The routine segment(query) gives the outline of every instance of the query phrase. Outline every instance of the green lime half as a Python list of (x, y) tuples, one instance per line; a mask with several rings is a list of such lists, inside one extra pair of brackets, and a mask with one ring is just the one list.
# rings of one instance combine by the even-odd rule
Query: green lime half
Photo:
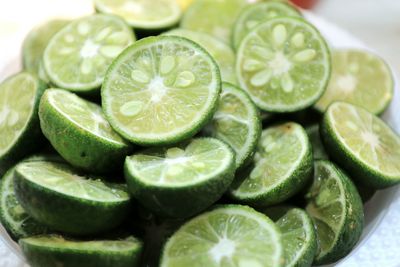
[(43, 137), (40, 131), (39, 119), (37, 113), (40, 99), (45, 89), (45, 84), (40, 81), (36, 76), (26, 72), (22, 72), (7, 79), (0, 84), (0, 174), (4, 172), (18, 161), (41, 146)]
[(133, 237), (129, 237), (119, 240), (107, 240), (81, 241), (69, 239), (54, 235), (42, 235), (21, 239), (19, 243), (24, 254), (31, 267), (53, 267), (57, 266), (70, 267), (138, 267), (142, 249), (142, 242)]
[(238, 173), (236, 178), (231, 187), (230, 194), (232, 198), (239, 202), (255, 206), (264, 206), (276, 204), (286, 200), (302, 189), (310, 178), (313, 166), (312, 149), (305, 131), (299, 124), (293, 123), (287, 123), (271, 127), (263, 131), (255, 153), (253, 164), (243, 171)]
[(394, 82), (391, 70), (384, 60), (368, 51), (350, 49), (344, 49), (340, 50), (335, 50), (332, 54), (332, 76), (326, 91), (319, 101), (315, 104), (315, 108), (323, 113), (333, 101), (343, 101), (360, 106), (375, 114), (380, 114), (387, 108), (393, 97)]
[(217, 207), (211, 211), (202, 214), (192, 219), (181, 227), (168, 241), (165, 245), (160, 267), (185, 267), (189, 266), (196, 267), (283, 267), (283, 249), (280, 232), (276, 225), (266, 216), (246, 206), (230, 205)]
[(25, 39), (23, 43), (22, 53), (23, 61), (23, 65), (25, 70), (39, 75), (40, 71), (42, 59), (44, 51), (50, 40), (56, 33), (66, 25), (67, 25), (69, 21), (63, 20), (51, 20), (31, 30)]
[(132, 30), (127, 26), (123, 20), (115, 16), (107, 15), (92, 15), (74, 21), (70, 23), (57, 33), (50, 41), (44, 52), (43, 61), (45, 70), (51, 82), (58, 87), (69, 90), (84, 93), (91, 93), (96, 92), (102, 83), (107, 69), (115, 57), (126, 47), (135, 40)]
[(135, 29), (148, 30), (159, 30), (169, 28), (177, 24), (181, 17), (182, 12), (180, 7), (176, 0), (100, 0), (96, 0), (94, 1), (96, 9), (102, 13), (113, 14), (122, 17), (131, 26)]
[(400, 183), (400, 137), (383, 121), (375, 115), (362, 108), (343, 102), (334, 102), (325, 113), (321, 128), (322, 139), (331, 156), (347, 170), (353, 178), (363, 185), (377, 189), (394, 185)]
[(292, 5), (283, 1), (268, 1), (262, 2), (256, 4), (250, 5), (243, 9), (236, 21), (234, 25), (232, 39), (233, 48), (238, 49), (240, 44), (240, 43), (246, 35), (260, 23), (272, 18), (284, 16), (302, 17), (301, 13)]
[(329, 155), (328, 155), (322, 142), (319, 130), (319, 126), (317, 123), (306, 128), (306, 131), (313, 149), (313, 155), (314, 159), (329, 159)]
[(248, 164), (252, 157), (261, 135), (261, 124), (259, 116), (259, 112), (249, 97), (245, 92), (231, 84), (227, 83), (223, 83), (218, 108), (211, 123), (205, 127), (205, 133), (221, 140), (230, 145), (236, 153), (236, 168), (240, 168)]
[(306, 196), (308, 203), (306, 207), (307, 212), (313, 219), (317, 234), (319, 249), (314, 264), (321, 265), (335, 262), (347, 255), (351, 251), (358, 241), (362, 233), (364, 218), (362, 202), (357, 190), (351, 180), (336, 166), (328, 161), (320, 160), (315, 162), (314, 181)]
[(154, 148), (145, 150), (126, 159), (125, 168), (125, 175), (130, 193), (144, 206), (155, 213), (171, 217), (188, 217), (197, 213), (208, 207), (220, 198), (230, 185), (233, 179), (235, 168), (235, 157), (234, 153), (228, 145), (216, 139), (210, 138), (198, 138), (174, 147), (164, 148)]
[(113, 128), (124, 137), (132, 142), (144, 145), (157, 145), (175, 143), (191, 137), (201, 129), (212, 117), (216, 109), (221, 86), (221, 79), (218, 66), (209, 54), (202, 48), (195, 43), (187, 39), (174, 36), (147, 37), (137, 42), (124, 51), (113, 63), (107, 73), (102, 89), (102, 101), (105, 114)]
[(235, 60), (235, 56), (234, 52), (231, 47), (219, 39), (212, 36), (206, 33), (193, 31), (185, 29), (175, 29), (165, 33), (165, 35), (171, 35), (184, 37), (189, 39), (197, 43), (201, 46), (207, 50), (217, 63), (220, 69), (221, 73), (221, 77), (223, 81), (232, 83), (236, 85), (237, 81), (234, 70)]
[(111, 172), (123, 166), (124, 159), (131, 152), (130, 145), (119, 136), (111, 127), (105, 118), (100, 106), (83, 99), (72, 93), (61, 89), (47, 89), (42, 98), (39, 110), (39, 114), (42, 131), (60, 155), (64, 157), (69, 163), (78, 168), (94, 173), (100, 173)]
[(329, 49), (324, 39), (315, 27), (300, 18), (286, 17), (282, 17), (269, 20), (258, 25), (243, 39), (237, 53), (236, 72), (240, 85), (248, 92), (257, 106), (265, 111), (276, 112), (291, 112), (301, 110), (314, 104), (324, 92), (329, 80), (331, 69), (330, 54)]
[(111, 229), (119, 225), (127, 215), (129, 209), (130, 199), (125, 186), (120, 184), (114, 184), (103, 182), (98, 178), (81, 176), (66, 164), (46, 161), (39, 161), (37, 162), (25, 162), (21, 163), (16, 166), (14, 179), (16, 196), (21, 205), (33, 218), (55, 230), (67, 233), (78, 235), (94, 234)]

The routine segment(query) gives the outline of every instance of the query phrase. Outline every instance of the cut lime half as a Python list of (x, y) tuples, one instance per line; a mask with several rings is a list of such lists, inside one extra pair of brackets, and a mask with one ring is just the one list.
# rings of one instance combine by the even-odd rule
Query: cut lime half
[(306, 128), (306, 131), (313, 149), (313, 155), (314, 159), (329, 159), (329, 155), (328, 155), (322, 142), (319, 129), (319, 125), (317, 123)]
[(257, 106), (261, 109), (272, 112), (294, 112), (313, 105), (325, 91), (331, 72), (330, 54), (329, 49), (324, 39), (315, 27), (300, 18), (286, 17), (282, 17), (269, 20), (258, 25), (243, 39), (237, 53), (236, 72), (240, 85), (248, 92)]

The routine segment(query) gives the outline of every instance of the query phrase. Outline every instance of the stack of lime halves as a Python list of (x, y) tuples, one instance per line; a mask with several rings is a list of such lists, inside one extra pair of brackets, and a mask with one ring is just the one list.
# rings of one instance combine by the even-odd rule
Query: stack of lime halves
[(161, 0), (94, 0), (96, 13), (70, 21), (54, 20), (33, 29), (23, 43), (23, 71), (4, 80), (0, 85), (0, 174), (4, 175), (0, 184), (0, 221), (12, 238), (19, 242), (26, 259), (32, 267), (132, 267), (136, 266), (157, 267), (303, 267), (333, 263), (348, 255), (360, 239), (364, 224), (363, 203), (377, 190), (400, 183), (400, 137), (378, 117), (392, 101), (394, 84), (390, 69), (382, 59), (367, 51), (352, 49), (330, 51), (329, 46), (316, 27), (309, 23), (295, 7), (283, 1), (216, 0), (196, 0), (184, 9), (180, 4), (191, 1)]

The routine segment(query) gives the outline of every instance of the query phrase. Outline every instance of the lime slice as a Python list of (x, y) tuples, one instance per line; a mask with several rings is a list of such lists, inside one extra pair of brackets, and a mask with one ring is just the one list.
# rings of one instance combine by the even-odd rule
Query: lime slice
[(321, 128), (322, 139), (331, 156), (345, 168), (360, 184), (377, 189), (383, 188), (400, 183), (400, 137), (388, 126), (381, 119), (364, 109), (344, 102), (334, 102), (328, 109), (325, 114)]
[(235, 55), (231, 47), (225, 43), (218, 39), (206, 33), (199, 32), (183, 29), (175, 29), (165, 33), (167, 35), (171, 35), (184, 37), (189, 39), (197, 43), (208, 51), (215, 60), (220, 68), (222, 80), (231, 83), (236, 84), (237, 82), (234, 69), (235, 61)]
[(74, 21), (70, 23), (57, 33), (50, 41), (44, 52), (43, 61), (45, 70), (52, 83), (61, 88), (83, 93), (92, 93), (96, 92), (102, 83), (107, 69), (114, 58), (126, 47), (134, 41), (134, 36), (131, 30), (122, 19), (114, 16), (106, 15), (93, 15)]
[(78, 235), (94, 234), (111, 229), (119, 225), (128, 213), (130, 200), (125, 185), (106, 183), (97, 178), (92, 178), (78, 175), (75, 171), (65, 164), (46, 161), (40, 161), (38, 162), (25, 162), (21, 163), (16, 166), (14, 182), (15, 182), (15, 192), (18, 200), (22, 206), (33, 218), (55, 230), (67, 233)]
[(121, 17), (126, 20), (128, 24), (136, 29), (149, 30), (159, 30), (175, 26), (180, 20), (182, 12), (180, 7), (176, 0), (100, 0), (94, 0), (96, 9), (102, 13), (113, 14)]
[(177, 0), (178, 3), (183, 10), (186, 10), (190, 4), (194, 1), (192, 0)]
[(270, 219), (264, 215), (246, 206), (232, 205), (227, 205), (218, 207), (211, 211), (202, 214), (192, 219), (181, 227), (168, 241), (165, 246), (161, 262), (160, 267), (185, 267), (189, 266), (196, 267), (278, 267), (282, 266), (283, 258), (284, 257), (280, 231)]
[(220, 198), (232, 182), (235, 169), (235, 159), (234, 154), (228, 145), (216, 139), (210, 138), (199, 138), (173, 147), (148, 149), (127, 158), (125, 165), (125, 176), (127, 180), (130, 193), (145, 207), (157, 214), (164, 215), (170, 217), (188, 217), (195, 214), (208, 207)]
[(3, 173), (17, 161), (32, 152), (41, 147), (43, 138), (40, 131), (39, 120), (37, 113), (40, 98), (45, 88), (45, 84), (38, 80), (37, 76), (24, 72), (22, 72), (7, 79), (0, 84), (0, 174)]
[(232, 149), (236, 152), (236, 168), (240, 168), (248, 164), (253, 155), (261, 134), (261, 123), (259, 117), (258, 111), (254, 104), (246, 93), (240, 89), (228, 83), (222, 83), (222, 92), (220, 96), (219, 105), (216, 113), (211, 123), (207, 125), (204, 131), (208, 134), (225, 142), (230, 145)]
[(287, 123), (271, 127), (264, 130), (256, 150), (253, 164), (243, 171), (237, 174), (237, 176), (231, 187), (230, 193), (232, 198), (239, 202), (255, 206), (265, 206), (279, 203), (289, 198), (302, 189), (310, 178), (313, 166), (312, 149), (307, 137), (305, 130), (299, 124), (293, 123)]
[(290, 17), (282, 17), (269, 20), (258, 25), (243, 39), (237, 53), (236, 72), (240, 85), (248, 92), (257, 106), (265, 111), (276, 112), (291, 112), (303, 109), (314, 104), (324, 92), (329, 80), (331, 70), (329, 49), (325, 41), (316, 28), (302, 19)]
[(314, 124), (314, 125), (307, 127), (306, 130), (307, 133), (311, 144), (313, 149), (313, 155), (314, 159), (329, 159), (329, 156), (326, 151), (321, 139), (319, 130), (319, 126), (318, 124)]
[(273, 18), (277, 17), (286, 16), (301, 17), (301, 14), (295, 7), (288, 3), (281, 1), (269, 1), (256, 4), (250, 5), (243, 9), (236, 21), (234, 25), (232, 38), (232, 42), (235, 49), (239, 48), (240, 43), (246, 35), (260, 23)]
[(31, 30), (23, 42), (23, 46), (22, 53), (24, 69), (27, 71), (37, 74), (39, 74), (40, 70), (40, 66), (45, 48), (52, 37), (61, 29), (66, 25), (67, 25), (69, 21), (63, 20), (51, 20)]
[(196, 0), (189, 6), (184, 15), (181, 22), (181, 27), (191, 30), (205, 32), (215, 37), (220, 39), (226, 43), (229, 44), (231, 40), (232, 28), (241, 10), (250, 3), (257, 1), (258, 0), (217, 0), (219, 1), (211, 0)]
[[(111, 172), (121, 168), (125, 158), (131, 151), (130, 145), (121, 138), (111, 127), (105, 118), (100, 106), (83, 99), (74, 94), (64, 90), (58, 89), (47, 89), (41, 100), (39, 111), (41, 126), (43, 132), (60, 155), (64, 157), (68, 162), (74, 166), (92, 173), (102, 173)], [(60, 133), (63, 133), (64, 138), (60, 138)]]
[(315, 108), (323, 113), (333, 101), (345, 101), (362, 107), (375, 114), (380, 114), (387, 108), (393, 97), (394, 82), (391, 70), (384, 60), (370, 52), (351, 49), (352, 50), (335, 50), (332, 55), (332, 76), (326, 91), (319, 101), (315, 104)]
[(21, 239), (19, 243), (24, 254), (31, 267), (52, 267), (56, 266), (71, 267), (90, 267), (95, 266), (100, 267), (138, 267), (143, 244), (137, 239), (133, 237), (129, 237), (119, 240), (106, 240), (84, 241), (73, 240), (54, 235), (42, 235)]
[(358, 241), (362, 233), (364, 218), (362, 202), (360, 197), (354, 185), (348, 177), (336, 166), (328, 161), (319, 160), (315, 162), (314, 181), (309, 191), (306, 195), (308, 203), (306, 209), (308, 213), (312, 218), (316, 229), (319, 246), (319, 250), (314, 263), (318, 265), (332, 263), (344, 257), (351, 251)]
[(175, 143), (192, 136), (200, 130), (212, 117), (216, 108), (221, 87), (219, 70), (217, 65), (210, 55), (203, 49), (190, 40), (174, 36), (159, 36), (146, 38), (137, 42), (122, 53), (114, 62), (108, 71), (102, 89), (102, 96), (103, 110), (110, 123), (117, 132), (132, 142), (144, 145), (155, 145)]

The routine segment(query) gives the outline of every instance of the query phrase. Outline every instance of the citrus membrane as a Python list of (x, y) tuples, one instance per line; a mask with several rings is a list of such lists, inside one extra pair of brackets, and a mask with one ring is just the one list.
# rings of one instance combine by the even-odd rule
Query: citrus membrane
[(240, 43), (245, 36), (260, 23), (272, 18), (286, 16), (301, 17), (301, 14), (295, 7), (288, 3), (281, 1), (268, 1), (266, 2), (262, 2), (245, 7), (241, 12), (234, 25), (232, 39), (233, 47), (238, 50)]
[(133, 33), (123, 20), (115, 16), (98, 14), (85, 17), (70, 23), (57, 33), (50, 41), (44, 52), (43, 61), (45, 70), (52, 83), (59, 87), (73, 91), (90, 93), (99, 88), (103, 81), (105, 73), (113, 59), (126, 47), (135, 40)]
[(94, 0), (96, 9), (102, 13), (113, 14), (122, 17), (131, 26), (135, 29), (154, 30), (169, 28), (177, 24), (181, 17), (182, 12), (180, 7), (176, 0), (152, 0), (150, 1), (146, 0)]
[(306, 131), (313, 149), (313, 155), (314, 159), (327, 159), (330, 157), (329, 156), (326, 151), (321, 139), (319, 130), (319, 126), (317, 123), (306, 128)]
[(302, 19), (290, 17), (281, 17), (268, 20), (258, 25), (243, 39), (237, 53), (236, 68), (237, 77), (242, 88), (248, 92), (257, 106), (263, 110), (273, 112), (291, 112), (303, 109), (315, 103), (324, 92), (330, 76), (331, 67), (329, 49), (324, 39), (315, 27)]
[(211, 118), (215, 111), (221, 87), (220, 73), (217, 65), (210, 55), (202, 48), (190, 40), (174, 36), (159, 36), (142, 39), (125, 50), (114, 62), (109, 69), (102, 87), (102, 106), (108, 120), (114, 129), (125, 138), (135, 143), (146, 145), (157, 145), (175, 143), (192, 136), (200, 130)]
[(227, 83), (223, 83), (218, 108), (210, 124), (205, 127), (205, 133), (221, 140), (230, 145), (236, 153), (236, 168), (240, 168), (246, 165), (253, 155), (253, 153), (261, 135), (261, 124), (257, 108), (255, 106), (249, 97), (245, 92), (231, 84)]
[(277, 267), (282, 266), (283, 258), (284, 257), (280, 231), (270, 219), (264, 215), (246, 206), (231, 205), (217, 207), (192, 219), (181, 227), (168, 241), (165, 245), (160, 266), (163, 267), (184, 267), (188, 266), (199, 267), (223, 267), (247, 267), (251, 266), (258, 267)]
[(343, 102), (335, 102), (326, 111), (322, 125), (322, 135), (324, 143), (334, 159), (341, 163), (357, 181), (367, 186), (375, 188), (381, 188), (400, 183), (400, 165), (398, 164), (400, 159), (400, 137), (377, 116), (360, 107)]
[(332, 77), (326, 91), (320, 99), (314, 107), (323, 113), (333, 101), (345, 101), (362, 107), (375, 114), (380, 114), (387, 108), (393, 97), (394, 82), (391, 70), (384, 60), (370, 52), (352, 49), (341, 49), (339, 50), (334, 50), (332, 54)]
[(163, 34), (177, 36), (179, 36), (187, 38), (197, 43), (201, 46), (207, 50), (217, 63), (220, 69), (221, 75), (221, 79), (226, 82), (236, 84), (237, 82), (234, 69), (235, 61), (235, 55), (231, 47), (222, 41), (206, 33), (198, 32), (180, 28), (169, 31)]

